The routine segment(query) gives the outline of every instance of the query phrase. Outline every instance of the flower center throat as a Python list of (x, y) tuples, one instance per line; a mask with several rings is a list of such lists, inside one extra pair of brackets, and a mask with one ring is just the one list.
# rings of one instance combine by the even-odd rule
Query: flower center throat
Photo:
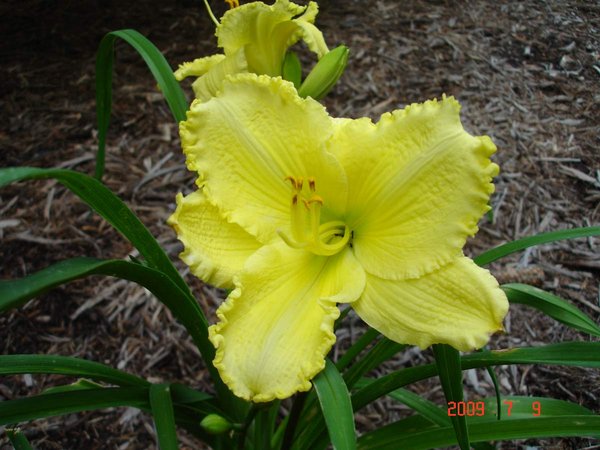
[(341, 221), (332, 221), (321, 224), (321, 211), (324, 201), (316, 192), (316, 180), (312, 177), (301, 177), (287, 176), (284, 181), (290, 181), (292, 189), (290, 209), (291, 225), (291, 237), (279, 230), (278, 233), (287, 245), (293, 248), (304, 249), (318, 255), (331, 256), (342, 250), (349, 242), (351, 235), (349, 228)]

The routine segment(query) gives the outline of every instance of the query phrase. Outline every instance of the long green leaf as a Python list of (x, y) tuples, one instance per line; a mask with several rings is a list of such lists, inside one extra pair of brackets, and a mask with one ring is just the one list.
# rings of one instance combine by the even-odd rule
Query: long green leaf
[(205, 316), (183, 280), (163, 250), (153, 236), (123, 201), (96, 179), (74, 171), (61, 169), (45, 169), (25, 167), (0, 169), (0, 187), (13, 182), (30, 179), (42, 179), (53, 178), (60, 182), (78, 196), (112, 225), (132, 243), (146, 260), (149, 266), (162, 272), (178, 286), (183, 295), (182, 299), (190, 315), (184, 324), (200, 351), (210, 373), (224, 408), (238, 418), (243, 417), (247, 408), (246, 404), (232, 394), (222, 381), (217, 371), (211, 363), (214, 358), (215, 351), (208, 339), (208, 325)]
[(68, 392), (85, 390), (92, 389), (103, 388), (104, 386), (94, 381), (88, 380), (90, 379), (81, 378), (74, 382), (69, 384), (54, 386), (47, 388), (42, 391), (42, 395), (51, 394), (63, 392)]
[(406, 348), (407, 346), (403, 344), (399, 344), (383, 336), (382, 339), (364, 356), (352, 365), (344, 375), (344, 379), (348, 388), (352, 388), (357, 381), (364, 375), (392, 357), (399, 352)]
[[(148, 289), (165, 305), (188, 331), (199, 348), (210, 355), (213, 349), (206, 339), (206, 329), (201, 321), (197, 319), (195, 311), (187, 297), (175, 283), (162, 272), (139, 264), (121, 260), (103, 260), (92, 258), (73, 258), (55, 264), (47, 268), (21, 279), (0, 282), (0, 312), (19, 306), (34, 297), (51, 288), (73, 280), (91, 275), (108, 275), (135, 282)], [(22, 354), (30, 368), (38, 373), (60, 373), (112, 382), (96, 376), (93, 370), (97, 370), (96, 365), (85, 366), (91, 373), (87, 373), (82, 370), (81, 363), (98, 364), (72, 358), (72, 362), (62, 357), (44, 357), (36, 368), (35, 363)], [(103, 365), (105, 372), (114, 377), (120, 374), (147, 384), (144, 380)], [(61, 361), (75, 372), (71, 373), (64, 372), (65, 368), (60, 366), (53, 368), (53, 360)], [(209, 363), (208, 369), (218, 382), (219, 378), (215, 368)], [(218, 383), (216, 388), (231, 396), (226, 386)], [(22, 366), (15, 365), (12, 374), (16, 370), (23, 370)], [(10, 371), (10, 367), (0, 367), (0, 373), (5, 369)], [(0, 356), (0, 362), (5, 358), (9, 358), (13, 356)], [(99, 373), (100, 377), (107, 374)]]
[[(580, 405), (566, 401), (557, 399), (541, 397), (517, 396), (503, 396), (501, 402), (500, 407), (504, 413), (502, 420), (509, 420), (524, 419), (534, 417), (565, 416), (574, 415), (595, 415), (592, 411)], [(497, 399), (494, 397), (481, 400), (484, 404), (484, 413), (482, 416), (476, 415), (469, 417), (469, 422), (488, 421), (486, 422), (498, 420), (497, 413)]]
[(21, 431), (22, 430), (18, 429), (6, 429), (6, 433), (9, 439), (15, 450), (33, 450), (33, 449), (27, 439)]
[[(479, 352), (461, 357), (461, 370), (507, 364), (550, 364), (600, 368), (600, 342), (567, 342), (539, 347), (530, 347), (507, 350)], [(406, 385), (437, 375), (437, 369), (434, 363), (421, 366), (403, 369), (384, 376), (372, 382), (352, 395), (352, 403), (354, 411), (358, 411), (378, 398)], [(314, 444), (315, 440), (322, 439), (325, 426), (322, 416), (313, 416), (310, 422), (299, 435), (294, 449), (304, 450), (322, 448)], [(422, 423), (432, 427), (432, 422), (419, 416)]]
[[(433, 349), (436, 365), (439, 377), (448, 406), (452, 402), (456, 403), (462, 402), (464, 397), (463, 393), (461, 361), (459, 351), (448, 345), (442, 344), (434, 344)], [(457, 442), (462, 450), (469, 450), (469, 435), (465, 416), (455, 415), (450, 418), (456, 435)]]
[(356, 357), (359, 353), (363, 351), (365, 347), (378, 337), (380, 333), (376, 330), (372, 328), (368, 328), (368, 330), (352, 345), (336, 363), (336, 366), (340, 371), (346, 368)]
[(92, 258), (75, 258), (57, 263), (47, 268), (21, 279), (0, 282), (0, 311), (18, 306), (49, 289), (75, 279), (98, 274), (113, 276), (133, 281), (147, 288), (162, 302), (171, 310), (174, 315), (186, 328), (201, 350), (212, 356), (213, 348), (207, 340), (207, 324), (202, 320), (204, 317), (197, 304), (186, 292), (182, 292), (178, 285), (161, 271), (135, 263), (119, 260), (100, 260)]
[(143, 58), (163, 93), (175, 120), (178, 123), (186, 118), (187, 102), (180, 86), (174, 77), (172, 69), (160, 51), (147, 39), (137, 31), (130, 29), (125, 29), (111, 32), (105, 35), (100, 44), (96, 60), (96, 92), (98, 132), (99, 146), (96, 161), (96, 178), (101, 179), (104, 169), (106, 138), (109, 123), (112, 104), (112, 81), (114, 57), (114, 41), (119, 38), (130, 44)]
[(66, 392), (51, 394), (45, 394), (19, 399), (0, 402), (0, 425), (14, 423), (77, 412), (110, 407), (127, 406), (149, 409), (148, 398), (148, 388), (132, 387), (121, 387), (117, 388), (109, 388), (89, 389), (84, 391)]
[(122, 260), (103, 260), (92, 258), (81, 257), (61, 261), (53, 265), (20, 279), (0, 281), (0, 312), (20, 306), (29, 300), (53, 288), (71, 281), (77, 279), (92, 275), (108, 275), (136, 282), (144, 286), (152, 292), (171, 309), (176, 309), (180, 311), (176, 316), (182, 315), (181, 320), (186, 320), (186, 314), (193, 317), (187, 317), (187, 322), (191, 323), (193, 319), (200, 319), (196, 314), (196, 308), (190, 308), (186, 296), (176, 284), (162, 272), (143, 265)]
[(529, 247), (561, 240), (579, 238), (600, 235), (600, 227), (582, 227), (578, 228), (544, 233), (516, 240), (499, 246), (489, 250), (474, 258), (476, 264), (483, 266), (510, 254), (523, 250)]
[[(462, 370), (505, 364), (548, 364), (600, 368), (600, 342), (566, 342), (557, 344), (551, 344), (546, 346), (517, 348), (508, 350), (487, 351), (466, 355), (461, 358)], [(403, 369), (382, 377), (355, 393), (352, 397), (353, 405), (355, 412), (380, 397), (394, 390), (414, 382), (437, 375), (437, 370), (434, 363), (422, 366)]]
[[(44, 394), (13, 400), (4, 401), (0, 402), (0, 425), (10, 424), (73, 413), (111, 407), (129, 406), (137, 408), (147, 412), (151, 412), (148, 387), (119, 387), (117, 388), (102, 388)], [(176, 422), (209, 444), (214, 440), (202, 430), (199, 424), (201, 418), (191, 412), (186, 408), (176, 408), (175, 413)]]
[[(389, 397), (404, 404), (434, 424), (443, 427), (452, 425), (447, 412), (447, 408), (442, 409), (434, 403), (404, 388), (400, 388), (389, 393), (388, 394)], [(361, 389), (374, 382), (375, 380), (363, 378), (354, 386)]]
[(332, 445), (335, 450), (351, 450), (356, 449), (356, 437), (352, 407), (347, 387), (342, 377), (333, 363), (327, 358), (325, 368), (313, 381), (329, 433)]
[[(507, 404), (503, 420), (496, 420), (496, 398), (491, 398), (480, 401), (484, 406), (484, 415), (467, 417), (472, 442), (480, 442), (491, 440), (520, 439), (542, 437), (581, 436), (594, 436), (600, 434), (600, 428), (593, 429), (598, 426), (600, 418), (579, 405), (560, 400), (536, 397), (510, 396), (503, 400), (511, 406), (509, 415)], [(424, 449), (450, 446), (457, 443), (450, 426), (433, 426), (420, 416), (413, 416), (366, 434), (359, 439), (359, 449), (364, 450), (380, 450), (401, 448)]]
[[(539, 417), (510, 421), (478, 422), (470, 425), (470, 435), (473, 442), (556, 437), (582, 437), (586, 436), (595, 437), (599, 436), (600, 416), (567, 416), (565, 417)], [(369, 434), (362, 437), (359, 443), (359, 450), (396, 450), (400, 448), (409, 448), (413, 450), (447, 447), (456, 443), (452, 428), (434, 428), (430, 427), (413, 433), (401, 433), (406, 427), (400, 429), (382, 428), (387, 434), (375, 435)]]
[(72, 357), (41, 355), (0, 355), (0, 375), (31, 374), (60, 374), (69, 376), (90, 378), (94, 380), (101, 381), (120, 386), (130, 386), (147, 387), (150, 383), (142, 378), (113, 368), (100, 363), (94, 362)]
[[(140, 252), (150, 266), (163, 272), (172, 279), (185, 292), (189, 292), (189, 289), (161, 247), (149, 231), (123, 201), (99, 181), (87, 175), (70, 170), (62, 169), (50, 169), (26, 167), (0, 168), (0, 187), (17, 181), (54, 178), (70, 190), (101, 216), (131, 242)], [(198, 313), (202, 314), (199, 306)], [(202, 319), (205, 324), (207, 319)], [(193, 297), (189, 294), (191, 301)]]
[[(344, 381), (349, 389), (366, 373), (376, 367), (382, 362), (388, 359), (396, 353), (401, 350), (400, 344), (395, 343), (386, 338), (382, 338), (367, 354), (353, 365), (344, 375)], [(305, 400), (304, 407), (297, 426), (298, 430), (297, 433), (301, 435), (299, 442), (306, 448), (310, 447), (310, 439), (317, 439), (318, 435), (308, 435), (302, 431), (310, 425), (316, 415), (320, 415), (320, 408), (316, 397), (312, 391)], [(336, 364), (337, 369), (340, 371), (349, 365), (364, 349), (364, 348), (381, 335), (376, 329), (369, 328), (359, 340), (351, 346)], [(283, 423), (279, 427), (287, 425)]]
[[(378, 366), (406, 347), (406, 345), (399, 344), (384, 337), (379, 341), (370, 350), (350, 367), (343, 376), (346, 385), (350, 390), (359, 379), (365, 374)], [(319, 407), (313, 394), (308, 396), (301, 418), (298, 425), (298, 448), (311, 448), (317, 440), (323, 440), (324, 437), (305, 431), (313, 426), (314, 417), (318, 415), (321, 419)], [(342, 367), (346, 366), (359, 352), (375, 338), (380, 335), (375, 329), (369, 329), (349, 350), (350, 357), (344, 357), (337, 363)]]
[(149, 392), (149, 399), (153, 417), (156, 428), (159, 446), (160, 450), (178, 450), (178, 445), (173, 405), (171, 397), (169, 384), (165, 383), (151, 385)]
[(547, 315), (564, 324), (573, 328), (596, 336), (600, 336), (600, 327), (591, 319), (577, 308), (573, 306), (564, 300), (554, 295), (532, 286), (515, 283), (501, 286), (510, 302), (522, 304), (536, 308)]

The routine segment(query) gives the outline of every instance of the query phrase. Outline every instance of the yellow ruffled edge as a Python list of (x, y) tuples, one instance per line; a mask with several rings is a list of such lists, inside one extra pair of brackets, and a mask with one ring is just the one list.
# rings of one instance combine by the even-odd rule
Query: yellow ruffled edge
[[(208, 198), (198, 190), (185, 198), (181, 192), (176, 195), (176, 209), (167, 220), (167, 224), (173, 228), (177, 235), (178, 240), (183, 244), (184, 249), (179, 255), (181, 260), (190, 267), (190, 271), (201, 280), (220, 288), (230, 289), (234, 287), (233, 278), (234, 274), (242, 268), (244, 260), (235, 260), (231, 259), (220, 262), (218, 257), (214, 258), (216, 253), (223, 257), (228, 253), (222, 250), (216, 251), (207, 251), (206, 246), (192, 241), (193, 239), (182, 227), (180, 223), (180, 217), (185, 208), (203, 208), (205, 223), (215, 222), (215, 218), (222, 219), (219, 223), (218, 229), (221, 234), (229, 232), (232, 236), (217, 236), (223, 243), (233, 239), (240, 247), (235, 247), (239, 253), (243, 253), (242, 248), (246, 251), (245, 260), (261, 246), (258, 242), (254, 243), (254, 239), (236, 224), (227, 223), (220, 213), (217, 206), (213, 205)], [(184, 206), (186, 198), (190, 203)]]
[[(447, 344), (460, 351), (466, 352), (481, 348), (486, 345), (493, 334), (504, 331), (503, 321), (509, 309), (509, 305), (506, 295), (499, 285), (496, 279), (489, 270), (478, 266), (469, 258), (462, 255), (438, 270), (442, 271), (446, 270), (455, 271), (454, 276), (467, 275), (474, 278), (464, 281), (471, 286), (476, 281), (481, 289), (476, 293), (467, 293), (468, 297), (476, 298), (480, 303), (484, 291), (493, 317), (485, 330), (481, 329), (474, 333), (459, 335), (445, 331), (441, 333), (437, 331), (431, 332), (425, 331), (413, 321), (407, 322), (396, 318), (389, 320), (394, 310), (403, 311), (405, 315), (409, 308), (400, 308), (402, 301), (387, 310), (391, 312), (382, 316), (378, 313), (372, 315), (372, 311), (378, 312), (381, 308), (367, 291), (373, 289), (368, 285), (373, 282), (381, 287), (387, 283), (391, 290), (398, 289), (398, 293), (388, 296), (397, 299), (402, 298), (402, 292), (411, 291), (410, 286), (402, 286), (403, 283), (419, 283), (419, 279), (394, 281), (382, 279), (371, 275), (372, 282), (367, 275), (367, 286), (363, 297), (353, 305), (356, 312), (362, 320), (388, 338), (396, 342), (417, 346), (421, 349), (425, 349), (434, 344)], [(426, 282), (429, 277), (429, 283), (437, 284), (434, 280), (437, 275), (435, 270), (421, 278)], [(404, 326), (394, 326), (394, 322), (408, 324)], [(472, 330), (472, 328), (462, 328), (466, 330)], [(364, 306), (364, 300), (369, 303)]]
[(244, 4), (236, 8), (226, 11), (222, 18), (220, 23), (216, 28), (215, 34), (217, 38), (217, 45), (225, 50), (226, 53), (238, 50), (248, 43), (243, 40), (232, 48), (228, 45), (236, 39), (227, 42), (227, 30), (239, 30), (242, 28), (241, 24), (252, 19), (254, 15), (265, 14), (279, 14), (281, 19), (276, 22), (282, 22), (288, 20), (292, 20), (293, 16), (300, 14), (305, 11), (306, 7), (293, 3), (288, 0), (276, 0), (273, 5), (268, 5), (263, 2), (257, 1)]
[(206, 256), (195, 255), (190, 244), (185, 235), (179, 226), (179, 216), (182, 210), (184, 198), (183, 193), (177, 193), (176, 198), (177, 208), (167, 220), (167, 224), (171, 226), (175, 231), (178, 239), (184, 246), (184, 250), (179, 254), (179, 258), (190, 267), (191, 272), (200, 279), (215, 286), (225, 288), (232, 288), (233, 286), (231, 278), (224, 276), (220, 276), (216, 264)]
[[(500, 167), (489, 158), (498, 150), (489, 136), (472, 136), (478, 140), (480, 145), (472, 151), (476, 154), (481, 168), (480, 175), (480, 180), (485, 193), (477, 201), (479, 214), (463, 223), (464, 227), (464, 236), (455, 238), (452, 245), (457, 249), (457, 253), (443, 258), (438, 255), (434, 255), (425, 271), (416, 269), (403, 274), (402, 278), (389, 276), (389, 279), (414, 279), (439, 269), (447, 264), (456, 257), (462, 254), (462, 250), (468, 238), (475, 236), (479, 229), (478, 225), (479, 221), (491, 208), (489, 201), (490, 197), (495, 191), (493, 180), (500, 172)], [(391, 124), (410, 114), (418, 114), (433, 108), (449, 107), (454, 109), (460, 120), (461, 105), (454, 96), (447, 96), (443, 93), (441, 102), (436, 99), (431, 99), (421, 103), (413, 103), (400, 110), (383, 113), (375, 123), (368, 117), (356, 119), (336, 119), (337, 126), (342, 127), (349, 120), (365, 120), (374, 126), (374, 133), (377, 133), (379, 127)], [(462, 121), (461, 126), (465, 133), (469, 134), (462, 126)]]
[(209, 71), (213, 67), (221, 62), (225, 59), (225, 55), (221, 54), (216, 54), (210, 56), (196, 59), (190, 62), (185, 62), (179, 65), (178, 69), (173, 73), (177, 81), (181, 81), (186, 78), (192, 76), (200, 77)]
[(312, 388), (311, 379), (324, 369), (326, 359), (322, 356), (327, 354), (337, 340), (333, 331), (335, 322), (340, 315), (339, 308), (334, 304), (320, 299), (319, 304), (327, 313), (319, 328), (324, 336), (321, 345), (314, 351), (317, 358), (313, 358), (315, 362), (311, 364), (305, 364), (301, 369), (304, 381), (288, 391), (279, 390), (271, 394), (252, 394), (243, 386), (238, 383), (234, 377), (230, 376), (222, 361), (224, 356), (221, 344), (225, 341), (221, 331), (229, 324), (225, 314), (235, 307), (235, 302), (241, 295), (243, 288), (238, 276), (233, 278), (236, 287), (230, 294), (225, 302), (218, 308), (216, 313), (219, 320), (216, 324), (209, 327), (209, 339), (217, 351), (213, 363), (218, 370), (222, 379), (235, 395), (248, 401), (257, 402), (267, 402), (277, 399), (285, 399), (297, 392), (306, 392)]
[[(249, 82), (260, 87), (266, 87), (271, 93), (280, 98), (282, 102), (295, 104), (306, 110), (307, 114), (312, 113), (311, 110), (315, 108), (320, 110), (323, 115), (330, 118), (324, 106), (311, 98), (300, 98), (292, 83), (280, 77), (272, 77), (265, 75), (257, 75), (253, 73), (241, 73), (234, 75), (228, 75), (224, 81), (222, 88), (211, 100), (223, 97), (226, 93), (228, 85), (241, 85)], [(191, 121), (196, 116), (205, 113), (196, 111), (206, 103), (196, 98), (187, 112), (187, 120), (179, 123), (179, 128), (182, 147), (186, 158), (186, 167), (190, 171), (199, 173), (195, 184), (200, 188), (204, 188), (208, 196), (211, 197), (210, 184), (206, 182), (206, 174), (201, 171), (194, 152), (210, 151), (205, 143), (197, 143), (195, 128)], [(263, 233), (258, 225), (242, 226), (246, 231), (255, 237), (264, 244), (268, 243), (279, 237)], [(238, 224), (235, 215), (232, 211), (223, 210), (222, 213), (226, 220)], [(325, 141), (327, 137), (322, 139)]]

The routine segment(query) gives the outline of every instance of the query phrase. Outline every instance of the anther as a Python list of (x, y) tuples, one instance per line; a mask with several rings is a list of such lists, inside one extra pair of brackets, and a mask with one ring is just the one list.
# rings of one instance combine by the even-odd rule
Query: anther
[(301, 177), (287, 176), (284, 179), (284, 181), (290, 181), (294, 190), (298, 192), (302, 190), (303, 182), (303, 178)]
[(316, 182), (313, 176), (308, 178), (309, 188), (311, 192), (315, 192), (316, 190)]
[(318, 203), (321, 207), (324, 203), (323, 198), (317, 195), (313, 195), (309, 200), (303, 198), (302, 200), (304, 204), (307, 209), (310, 209), (310, 205), (314, 203)]

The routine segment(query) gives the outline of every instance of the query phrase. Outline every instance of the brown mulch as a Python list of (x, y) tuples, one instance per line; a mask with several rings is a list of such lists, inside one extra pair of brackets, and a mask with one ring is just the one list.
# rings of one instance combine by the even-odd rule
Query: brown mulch
[[(443, 94), (455, 95), (463, 105), (463, 124), (472, 134), (489, 134), (499, 147), (495, 159), (501, 168), (492, 202), (494, 220), (482, 219), (479, 235), (470, 241), (467, 252), (473, 255), (500, 243), (545, 231), (600, 224), (600, 91), (600, 6), (594, 1), (466, 1), (322, 0), (318, 23), (331, 47), (344, 43), (351, 48), (349, 69), (326, 102), (331, 115), (378, 117), (381, 113)], [(94, 79), (95, 50), (102, 36), (112, 29), (135, 28), (154, 42), (172, 65), (215, 52), (214, 28), (198, 1), (161, 2), (63, 1), (4, 1), (0, 6), (0, 166), (66, 167), (92, 174), (96, 139)], [(0, 352), (71, 355), (109, 364), (155, 381), (176, 381), (207, 390), (204, 366), (185, 331), (145, 289), (117, 279), (93, 277), (60, 287), (0, 318)], [(133, 50), (121, 43), (116, 48), (113, 113), (108, 142), (105, 183), (131, 206), (185, 273), (187, 269), (176, 259), (181, 247), (165, 221), (174, 208), (175, 194), (192, 191), (194, 175), (185, 171), (175, 123), (143, 61)], [(83, 255), (104, 258), (123, 258), (136, 253), (121, 236), (60, 185), (48, 180), (11, 185), (0, 190), (0, 278), (19, 278), (65, 258)], [(598, 239), (588, 238), (540, 246), (491, 265), (500, 282), (527, 282), (566, 298), (598, 322), (600, 318)], [(130, 408), (70, 415), (23, 425), (26, 434), (39, 449), (155, 449), (151, 417)], [(598, 371), (567, 367), (511, 366), (497, 370), (504, 394), (550, 396), (575, 402), (600, 413), (600, 376)], [(591, 339), (526, 308), (512, 307), (506, 322), (507, 334), (495, 338), (490, 346), (497, 348)], [(19, 398), (66, 380), (55, 376), (0, 377), (0, 400)], [(406, 415), (408, 409), (387, 399), (356, 414), (361, 433)], [(571, 438), (505, 444), (505, 448), (592, 448), (598, 440)], [(212, 321), (221, 293), (188, 276), (197, 298)], [(490, 395), (490, 379), (481, 371), (469, 371), (464, 381), (468, 397), (474, 399)], [(431, 353), (410, 350), (386, 364), (378, 373), (431, 360)], [(362, 333), (359, 321), (352, 315), (339, 333), (339, 345), (345, 347)], [(416, 384), (413, 390), (443, 405), (437, 380)], [(181, 432), (182, 442), (190, 448), (203, 448), (191, 437)], [(4, 434), (0, 432), (0, 449), (8, 448)], [(213, 1), (217, 13), (224, 11), (224, 3)]]

